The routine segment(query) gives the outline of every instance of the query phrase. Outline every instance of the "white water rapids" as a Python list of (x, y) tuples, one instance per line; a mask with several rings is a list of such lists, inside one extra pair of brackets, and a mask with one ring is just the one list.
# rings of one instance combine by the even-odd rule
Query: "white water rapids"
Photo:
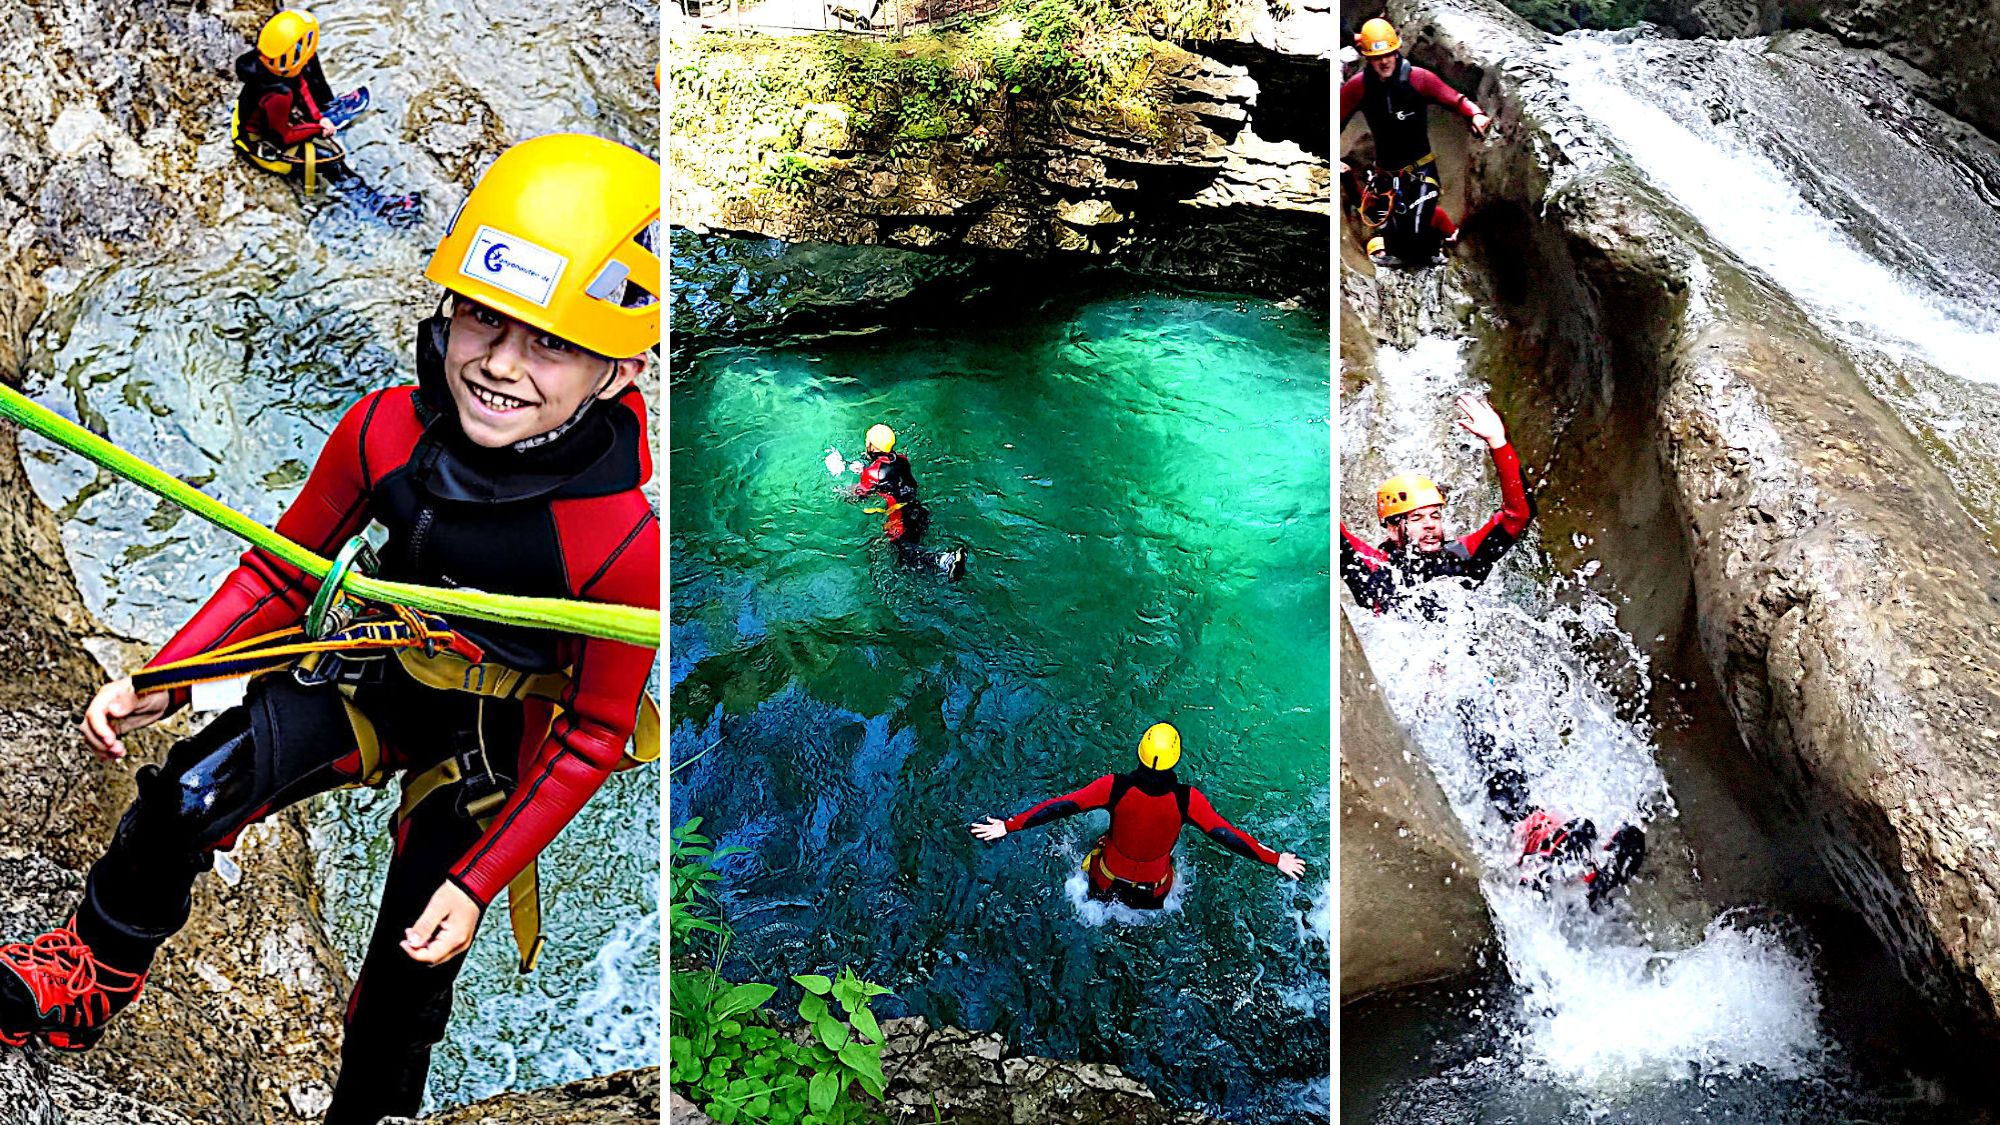
[[(1486, 584), (1470, 591), (1450, 582), (1437, 584), (1438, 620), (1347, 609), (1392, 711), (1433, 770), (1486, 867), (1482, 881), (1518, 1004), (1499, 1021), (1515, 1041), (1526, 1079), (1569, 1089), (1587, 1101), (1616, 1103), (1632, 1090), (1686, 1079), (1752, 1075), (1791, 1080), (1812, 1074), (1824, 1053), (1812, 970), (1785, 934), (1725, 912), (1635, 908), (1663, 897), (1646, 886), (1674, 864), (1671, 882), (1688, 880), (1680, 849), (1665, 847), (1676, 811), (1653, 752), (1651, 725), (1643, 709), (1649, 678), (1646, 656), (1617, 625), (1614, 604), (1583, 577), (1550, 577), (1533, 528)], [(1499, 504), (1485, 445), (1451, 426), (1455, 396), (1482, 388), (1467, 374), (1461, 341), (1431, 336), (1405, 351), (1384, 347), (1377, 354), (1379, 379), (1341, 403), (1342, 469), (1348, 481), (1373, 481), (1393, 471), (1422, 471), (1447, 488), (1449, 524), (1461, 534), (1482, 522)], [(1565, 818), (1589, 816), (1602, 840), (1624, 823), (1644, 826), (1653, 850), (1637, 884), (1592, 913), (1574, 885), (1545, 896), (1520, 884), (1512, 833), (1488, 802), (1485, 766), (1475, 760), (1465, 729), (1482, 727), (1526, 776), (1533, 803)], [(1428, 279), (1396, 279), (1385, 284), (1428, 284)]]

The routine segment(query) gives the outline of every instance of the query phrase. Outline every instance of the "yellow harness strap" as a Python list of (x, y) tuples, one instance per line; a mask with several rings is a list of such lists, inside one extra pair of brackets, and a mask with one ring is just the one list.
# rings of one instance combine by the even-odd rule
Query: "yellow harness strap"
[[(355, 623), (322, 641), (307, 640), (303, 629), (291, 628), (226, 645), (183, 661), (146, 670), (147, 691), (176, 689), (198, 683), (296, 667), (311, 674), (328, 654), (343, 660), (380, 659), (391, 650), (413, 680), (437, 690), (463, 692), (486, 698), (513, 700), (534, 699), (553, 704), (552, 722), (572, 681), (567, 672), (532, 674), (496, 663), (475, 662), (438, 646), (448, 635), (422, 616), (399, 609), (397, 619)], [(523, 973), (532, 971), (546, 942), (542, 932), (537, 866), (531, 862), (507, 887), (510, 921)], [(371, 720), (351, 702), (353, 687), (340, 685), (360, 764), (356, 786), (380, 787), (387, 779), (379, 736)], [(452, 758), (420, 773), (405, 773), (396, 820), (399, 824), (435, 792), (466, 780), (458, 759)], [(657, 761), (661, 751), (661, 720), (658, 705), (650, 694), (642, 694), (631, 743), (616, 769), (622, 770)], [(486, 831), (507, 797), (498, 791), (472, 803), (466, 810)]]
[[(537, 863), (531, 863), (507, 886), (510, 927), (517, 949), (520, 973), (532, 972), (546, 943), (541, 924)], [(400, 823), (431, 795), (465, 779), (459, 760), (453, 757), (420, 774), (406, 776), (396, 819)], [(506, 798), (505, 793), (494, 793), (474, 803), (469, 809), (482, 831), (488, 829)]]
[(312, 194), (316, 187), (317, 153), (315, 144), (310, 140), (304, 143), (304, 180), (305, 190), (308, 195)]
[[(539, 700), (559, 704), (571, 681), (566, 672), (531, 674), (497, 664), (472, 662), (446, 651), (428, 655), (418, 649), (400, 649), (395, 654), (412, 678), (433, 689), (466, 692), (486, 698)], [(538, 865), (531, 862), (508, 886), (509, 915), (522, 973), (532, 972), (547, 941), (541, 927)], [(406, 775), (396, 819), (400, 822), (437, 791), (465, 780), (458, 759), (453, 757), (420, 774)], [(634, 728), (633, 739), (617, 769), (621, 770), (656, 761), (660, 753), (660, 714), (653, 696), (643, 693)], [(507, 795), (496, 792), (468, 809), (485, 831)]]

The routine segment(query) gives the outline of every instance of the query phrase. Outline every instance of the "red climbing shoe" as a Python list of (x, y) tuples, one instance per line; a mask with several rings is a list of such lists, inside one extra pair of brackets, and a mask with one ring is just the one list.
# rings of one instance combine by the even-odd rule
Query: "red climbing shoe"
[(52, 1048), (82, 1051), (95, 1045), (112, 1015), (139, 997), (146, 976), (121, 971), (99, 963), (88, 945), (75, 934), (72, 921), (29, 942), (0, 945), (0, 1012), (0, 1043), (21, 1047), (32, 1034), (42, 1033)]

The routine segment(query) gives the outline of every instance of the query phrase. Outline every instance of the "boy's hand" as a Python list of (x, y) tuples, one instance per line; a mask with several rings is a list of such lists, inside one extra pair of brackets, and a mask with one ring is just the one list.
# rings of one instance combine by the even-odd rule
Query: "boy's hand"
[(1280, 873), (1290, 879), (1296, 881), (1302, 876), (1305, 870), (1305, 864), (1294, 853), (1286, 852), (1279, 855), (1276, 866)]
[(401, 946), (412, 959), (424, 964), (438, 964), (463, 953), (471, 944), (483, 911), (475, 901), (454, 883), (445, 882), (433, 895), (420, 918), (405, 934)]
[(983, 821), (972, 824), (970, 828), (973, 835), (983, 841), (991, 842), (996, 841), (1008, 834), (1005, 822), (997, 818), (990, 817)]
[(1477, 394), (1467, 393), (1459, 397), (1456, 404), (1459, 414), (1456, 422), (1459, 426), (1484, 440), (1491, 449), (1497, 449), (1507, 444), (1508, 440), (1504, 424), (1499, 416), (1485, 400)]
[(332, 138), (338, 132), (338, 127), (332, 120), (321, 120), (320, 125), (322, 135), (328, 138)]
[(171, 700), (170, 693), (154, 692), (141, 696), (135, 692), (132, 680), (128, 677), (107, 684), (98, 691), (87, 709), (81, 727), (84, 740), (96, 754), (107, 760), (120, 760), (127, 754), (120, 736), (151, 725), (167, 713)]

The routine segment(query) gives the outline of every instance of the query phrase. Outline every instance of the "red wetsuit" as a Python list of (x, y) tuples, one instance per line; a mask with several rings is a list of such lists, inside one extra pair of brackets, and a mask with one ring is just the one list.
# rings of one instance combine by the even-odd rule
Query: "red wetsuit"
[(1340, 116), (1343, 130), (1356, 112), (1365, 112), (1376, 146), (1378, 166), (1393, 170), (1414, 166), (1432, 152), (1427, 129), (1427, 107), (1433, 104), (1448, 107), (1469, 120), (1480, 112), (1479, 107), (1433, 72), (1413, 65), (1405, 58), (1389, 79), (1378, 79), (1367, 65), (1343, 83), (1340, 90)]
[(1484, 580), (1507, 550), (1519, 540), (1534, 516), (1533, 501), (1525, 486), (1518, 457), (1511, 443), (1491, 451), (1503, 498), (1501, 508), (1480, 529), (1447, 544), (1437, 552), (1411, 551), (1386, 540), (1381, 546), (1368, 546), (1341, 523), (1341, 576), (1358, 602), (1378, 612), (1399, 606), (1410, 588), (1440, 577), (1459, 577), (1473, 585)]
[(290, 78), (278, 77), (263, 66), (256, 51), (240, 55), (235, 64), (237, 78), (245, 84), (238, 101), (238, 118), (245, 130), (267, 138), (283, 149), (322, 136), (323, 107), (332, 102), (332, 95), (316, 58), (308, 61), (300, 75)]
[[(593, 430), (531, 452), (482, 451), (438, 435), (456, 427), (428, 425), (415, 388), (401, 387), (370, 394), (339, 422), (302, 491), (276, 524), (279, 534), (327, 556), (374, 519), (390, 531), (381, 553), (383, 578), (508, 593), (657, 607), (659, 584), (658, 524), (639, 486), (650, 476), (642, 398), (634, 391), (585, 419)], [(573, 670), (560, 718), (542, 739), (531, 733), (518, 749), (518, 783), (491, 826), (451, 868), (448, 877), (484, 906), (537, 856), (601, 786), (623, 754), (654, 659), (653, 648), (462, 620), (453, 625), (485, 650), (487, 659), (532, 672)], [(176, 660), (301, 621), (317, 585), (292, 567), (254, 548), (209, 600), (157, 655), (154, 664)], [(392, 762), (423, 755), (430, 748), (396, 746), (393, 724), (377, 721)], [(619, 457), (597, 451), (615, 439)]]
[[(1432, 72), (1402, 59), (1389, 79), (1379, 79), (1367, 65), (1343, 83), (1340, 90), (1341, 126), (1343, 130), (1356, 111), (1365, 113), (1376, 147), (1376, 166), (1391, 171), (1416, 168), (1431, 156), (1432, 148), (1428, 135), (1428, 105), (1442, 105), (1470, 119), (1480, 112), (1479, 107)], [(1430, 207), (1426, 221), (1440, 238), (1453, 237), (1458, 226), (1441, 206)], [(1432, 188), (1438, 187), (1434, 168), (1427, 169)]]
[(879, 494), (886, 502), (884, 533), (891, 541), (901, 543), (907, 538), (912, 545), (920, 542), (928, 524), (928, 512), (919, 499), (913, 472), (906, 456), (893, 453), (873, 453), (860, 475), (860, 481), (851, 494), (857, 498)]
[(1172, 853), (1183, 824), (1191, 824), (1223, 846), (1239, 854), (1276, 866), (1279, 856), (1217, 813), (1200, 789), (1177, 783), (1171, 770), (1141, 769), (1125, 774), (1105, 775), (1079, 790), (1044, 801), (1004, 822), (1010, 833), (1094, 809), (1109, 808), (1112, 820), (1089, 868), (1093, 893), (1102, 897), (1112, 890), (1113, 881), (1136, 885), (1150, 905), (1164, 899), (1173, 881)]

